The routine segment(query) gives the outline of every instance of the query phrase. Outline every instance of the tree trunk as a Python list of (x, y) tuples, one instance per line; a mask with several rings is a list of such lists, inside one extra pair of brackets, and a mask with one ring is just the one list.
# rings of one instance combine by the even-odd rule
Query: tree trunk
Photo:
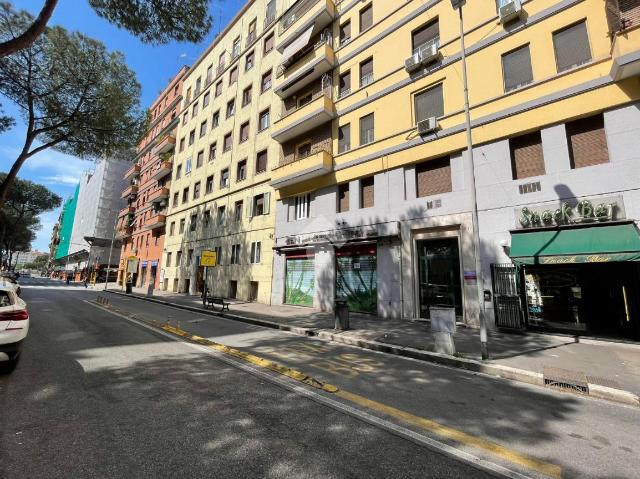
[(33, 43), (44, 30), (57, 4), (57, 0), (45, 0), (45, 3), (40, 13), (31, 26), (19, 36), (5, 42), (0, 43), (0, 58), (4, 57), (28, 47)]

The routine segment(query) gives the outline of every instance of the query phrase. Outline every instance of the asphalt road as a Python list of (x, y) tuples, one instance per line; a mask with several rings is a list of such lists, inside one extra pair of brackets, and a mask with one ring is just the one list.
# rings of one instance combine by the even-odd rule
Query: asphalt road
[[(481, 478), (490, 476), (468, 463), (434, 451), (278, 385), (266, 378), (251, 374), (181, 342), (177, 342), (84, 302), (95, 298), (97, 293), (42, 280), (25, 280), (23, 294), (31, 314), (31, 329), (20, 363), (12, 375), (0, 377), (0, 478), (166, 477), (209, 477), (320, 478), (403, 477)], [(144, 311), (147, 305), (135, 305)]]

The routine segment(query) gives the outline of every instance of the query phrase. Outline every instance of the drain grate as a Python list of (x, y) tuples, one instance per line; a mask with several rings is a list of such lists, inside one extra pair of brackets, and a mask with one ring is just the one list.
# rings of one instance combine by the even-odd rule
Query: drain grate
[(586, 376), (587, 381), (589, 384), (593, 384), (602, 386), (615, 389), (621, 389), (620, 384), (616, 380), (609, 378), (605, 377), (593, 376)]
[(547, 386), (564, 390), (568, 390), (588, 395), (589, 391), (587, 379), (584, 373), (565, 369), (545, 366), (543, 369), (544, 384)]

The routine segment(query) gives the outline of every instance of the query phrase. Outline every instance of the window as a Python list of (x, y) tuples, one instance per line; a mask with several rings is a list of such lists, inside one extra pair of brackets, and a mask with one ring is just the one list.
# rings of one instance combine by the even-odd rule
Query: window
[(339, 99), (351, 93), (351, 72), (350, 70), (339, 76), (339, 88), (338, 93)]
[(237, 166), (236, 179), (237, 182), (242, 181), (246, 179), (247, 167), (247, 163), (246, 159), (239, 161)]
[(234, 218), (236, 222), (241, 221), (243, 205), (243, 201), (241, 200), (235, 202)]
[(226, 208), (224, 205), (218, 207), (217, 216), (218, 214), (218, 223), (221, 225), (223, 225), (225, 221), (226, 212)]
[(451, 192), (452, 190), (450, 159), (449, 157), (441, 158), (427, 161), (417, 164), (415, 169), (416, 173), (416, 192), (418, 197), (422, 197)]
[(174, 235), (175, 231), (175, 221), (173, 221), (172, 223), (171, 221), (169, 234), (170, 236)]
[[(183, 217), (180, 221), (179, 232), (180, 234), (184, 233), (185, 227), (185, 220)], [(178, 260), (176, 264), (180, 263), (179, 262)]]
[(350, 150), (350, 138), (351, 134), (350, 129), (350, 124), (346, 124), (338, 128), (338, 153), (342, 153), (346, 152)]
[(197, 228), (197, 214), (193, 214), (191, 215), (190, 224), (190, 231), (192, 232), (196, 230)]
[(193, 254), (194, 250), (193, 249), (189, 249), (187, 252), (187, 264), (190, 265), (193, 263)]
[(270, 127), (270, 110), (268, 109), (266, 110), (265, 110), (259, 114), (259, 131), (262, 131)]
[(167, 252), (166, 255), (166, 260), (165, 265), (166, 267), (170, 267), (171, 266), (172, 254), (171, 252)]
[(199, 198), (200, 196), (201, 183), (199, 181), (194, 184), (193, 195), (193, 199), (195, 200)]
[(213, 248), (216, 253), (216, 261), (218, 265), (222, 263), (222, 250), (221, 246), (217, 246)]
[(412, 54), (418, 53), (421, 48), (434, 43), (439, 46), (439, 23), (437, 18), (436, 20), (426, 24), (412, 32)]
[(311, 143), (312, 142), (308, 141), (296, 147), (296, 154), (298, 159), (303, 159), (309, 157), (311, 154)]
[(372, 83), (374, 79), (373, 72), (373, 58), (370, 58), (360, 63), (360, 86), (361, 88), (368, 85)]
[(420, 93), (415, 95), (415, 101), (416, 123), (431, 117), (439, 117), (443, 116), (444, 112), (443, 95), (442, 84), (438, 85)]
[(238, 69), (239, 68), (235, 67), (230, 71), (229, 81), (229, 85), (231, 85), (237, 82), (238, 76)]
[[(181, 251), (177, 251), (176, 257), (176, 261), (175, 266), (180, 266), (182, 257), (182, 251), (180, 250)], [(184, 220), (182, 220), (182, 223), (184, 223)]]
[(267, 150), (262, 151), (257, 153), (256, 162), (256, 173), (261, 173), (267, 170)]
[(221, 172), (220, 181), (220, 188), (224, 188), (229, 186), (229, 172), (228, 167), (227, 169), (223, 169)]
[(204, 151), (202, 150), (197, 153), (196, 164), (196, 168), (203, 166), (204, 156)]
[(351, 38), (351, 23), (352, 22), (348, 21), (346, 22), (340, 26), (339, 36), (340, 46), (343, 46), (350, 42)]
[(243, 90), (242, 99), (242, 106), (244, 107), (250, 104), (251, 102), (251, 89), (252, 91), (251, 85)]
[(530, 54), (529, 44), (502, 55), (502, 61), (504, 88), (505, 93), (517, 89), (532, 82), (533, 78)]
[(217, 127), (219, 126), (220, 118), (220, 114), (219, 110), (215, 112), (212, 117), (212, 129)]
[(360, 29), (360, 33), (361, 33), (369, 29), (373, 24), (373, 12), (372, 3), (360, 10), (359, 15), (360, 23), (359, 21)]
[(198, 110), (198, 105), (199, 105), (197, 101), (193, 104), (192, 111), (192, 118), (195, 118), (197, 116)]
[(179, 148), (179, 152), (182, 152), (184, 150), (185, 146), (185, 139), (184, 137), (180, 139)]
[(251, 209), (249, 212), (249, 216), (252, 217), (269, 214), (269, 209), (270, 193), (264, 193), (254, 197), (251, 205)]
[(177, 191), (173, 196), (173, 207), (177, 207), (179, 202), (179, 194)]
[(269, 53), (274, 49), (274, 34), (272, 31), (264, 40), (264, 51), (263, 56), (265, 56)]
[(195, 138), (195, 130), (191, 130), (191, 132), (189, 134), (189, 141), (188, 143), (190, 147), (194, 142)]
[(201, 139), (204, 135), (205, 136), (207, 129), (207, 122), (206, 120), (201, 123), (200, 128), (199, 136)]
[(295, 196), (295, 219), (298, 220), (306, 219), (309, 217), (310, 203), (310, 194), (304, 194), (306, 195)]
[(236, 58), (240, 55), (241, 44), (241, 40), (239, 36), (234, 40), (233, 44), (232, 53), (232, 60)]
[(361, 118), (360, 119), (360, 145), (365, 145), (374, 142), (374, 114), (372, 113)]
[(235, 113), (235, 100), (230, 100), (227, 104), (226, 113), (226, 117), (228, 118), (232, 117)]
[(215, 143), (215, 142), (211, 144), (209, 150), (209, 162), (210, 162), (214, 161), (216, 157), (217, 143)]
[(586, 27), (586, 22), (583, 21), (553, 33), (553, 41), (558, 72), (562, 72), (585, 63), (591, 60), (591, 54), (588, 35)]
[(232, 245), (231, 254), (231, 264), (240, 264), (240, 257), (241, 245), (239, 244), (234, 244)]
[(247, 44), (249, 44), (255, 40), (257, 35), (256, 32), (256, 28), (257, 20), (255, 19), (250, 22), (248, 31)]
[(211, 83), (213, 75), (213, 65), (209, 65), (208, 69), (207, 67), (206, 78), (206, 84), (207, 86)]
[(360, 180), (360, 207), (365, 208), (374, 207), (374, 177), (372, 176)]
[(597, 115), (567, 123), (566, 128), (570, 159), (572, 168), (579, 168), (601, 164), (609, 162), (607, 143), (604, 125), (604, 119), (602, 114)]
[(271, 88), (272, 84), (272, 70), (268, 71), (262, 75), (261, 84), (261, 93), (263, 93), (267, 91)]
[(349, 183), (344, 183), (339, 185), (338, 186), (338, 212), (341, 213), (349, 211)]
[(210, 210), (205, 210), (203, 214), (203, 225), (204, 227), (208, 227), (209, 226), (211, 217)]
[(204, 95), (203, 98), (203, 108), (205, 108), (209, 105), (210, 99), (210, 92), (207, 91)]
[(542, 143), (540, 130), (532, 133), (509, 139), (512, 169), (512, 176), (514, 180), (535, 176), (544, 175), (545, 171)]
[(253, 50), (246, 55), (245, 60), (245, 72), (249, 71), (250, 70), (254, 67), (255, 63), (255, 56)]
[(267, 5), (266, 12), (266, 17), (264, 22), (264, 26), (265, 28), (275, 21), (276, 15), (276, 0), (270, 0)]
[(221, 80), (217, 82), (215, 88), (215, 96), (216, 98), (220, 96), (222, 93), (223, 84), (222, 80)]
[(187, 175), (191, 173), (192, 167), (192, 160), (193, 159), (189, 158), (186, 160), (185, 167), (185, 175)]
[(194, 96), (197, 96), (199, 93), (201, 89), (201, 77), (198, 77), (196, 81), (195, 86)]
[(309, 103), (311, 103), (312, 99), (313, 99), (312, 94), (313, 96), (312, 92), (308, 92), (308, 93), (300, 95), (297, 101), (298, 107), (299, 108), (300, 108)]
[(223, 152), (227, 152), (231, 150), (232, 148), (232, 133), (230, 132), (224, 136), (223, 143)]
[(189, 86), (186, 93), (185, 104), (188, 104), (190, 102), (191, 98), (191, 89)]
[(250, 262), (253, 264), (257, 264), (261, 262), (261, 242), (252, 242), (251, 245)]
[(248, 140), (249, 136), (249, 122), (246, 122), (240, 126), (240, 137), (239, 142), (242, 143)]
[(206, 194), (211, 194), (213, 191), (214, 187), (213, 182), (214, 184), (214, 177), (215, 176), (211, 175), (207, 177), (206, 182)]
[(220, 70), (220, 67), (224, 67), (225, 63), (225, 53), (224, 51), (220, 53), (219, 57), (218, 70)]
[(183, 115), (182, 121), (182, 125), (186, 125), (188, 121), (188, 112), (185, 112)]
[(183, 204), (187, 202), (188, 200), (189, 193), (189, 189), (188, 187), (183, 189), (182, 200), (182, 202)]

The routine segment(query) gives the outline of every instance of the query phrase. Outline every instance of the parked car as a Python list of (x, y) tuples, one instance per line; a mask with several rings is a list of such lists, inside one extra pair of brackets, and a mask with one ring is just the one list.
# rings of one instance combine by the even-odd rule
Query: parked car
[(3, 273), (0, 277), (0, 285), (5, 283), (7, 287), (12, 287), (17, 295), (21, 295), (21, 289), (19, 284), (16, 278), (10, 275), (7, 275)]
[(22, 344), (27, 335), (29, 327), (29, 316), (26, 304), (16, 293), (14, 288), (5, 282), (0, 282), (0, 372), (11, 372), (15, 367), (19, 359)]

